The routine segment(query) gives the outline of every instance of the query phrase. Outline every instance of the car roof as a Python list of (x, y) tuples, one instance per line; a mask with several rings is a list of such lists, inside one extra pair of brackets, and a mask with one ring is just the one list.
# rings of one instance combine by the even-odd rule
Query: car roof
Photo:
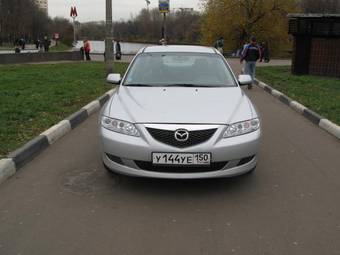
[(144, 48), (142, 52), (149, 53), (169, 53), (173, 52), (198, 53), (215, 53), (216, 55), (216, 51), (211, 47), (200, 46), (184, 45), (168, 45), (166, 46), (149, 46), (145, 48)]

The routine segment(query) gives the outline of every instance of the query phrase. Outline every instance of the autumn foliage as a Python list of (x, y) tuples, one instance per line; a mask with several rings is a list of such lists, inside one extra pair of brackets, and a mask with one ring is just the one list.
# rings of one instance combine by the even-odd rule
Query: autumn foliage
[(288, 48), (290, 44), (288, 32), (288, 27), (287, 14), (293, 12), (299, 11), (299, 6), (296, 0), (203, 0), (204, 12), (202, 19), (202, 38), (204, 44), (212, 45), (217, 38), (221, 36), (225, 37), (225, 50), (235, 50), (241, 48), (243, 44), (247, 42), (251, 36), (256, 36), (259, 41), (267, 42), (272, 51), (281, 51)]

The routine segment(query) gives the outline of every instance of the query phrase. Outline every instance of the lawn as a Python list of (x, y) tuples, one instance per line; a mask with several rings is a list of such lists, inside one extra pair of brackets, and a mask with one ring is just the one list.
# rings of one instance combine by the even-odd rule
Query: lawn
[[(71, 114), (112, 88), (111, 86), (106, 84), (105, 79), (104, 63), (92, 62), (90, 63), (47, 64), (35, 65), (20, 65), (0, 66), (0, 158), (4, 157), (10, 152), (14, 150), (45, 130)], [(127, 64), (115, 64), (116, 71), (123, 74), (127, 68)]]
[(297, 76), (290, 74), (290, 66), (280, 66), (276, 67), (259, 67), (257, 70), (257, 78), (302, 104), (339, 125), (340, 125), (340, 79), (307, 75)]

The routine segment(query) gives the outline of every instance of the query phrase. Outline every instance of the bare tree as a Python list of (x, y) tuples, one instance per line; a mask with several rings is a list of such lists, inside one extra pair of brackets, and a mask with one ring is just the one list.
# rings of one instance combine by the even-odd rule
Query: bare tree
[(45, 35), (49, 37), (55, 32), (58, 32), (61, 36), (63, 41), (68, 44), (72, 44), (72, 30), (72, 26), (67, 19), (61, 18), (50, 19), (46, 13), (37, 6), (33, 0), (0, 0), (0, 43), (12, 44), (20, 38), (24, 38), (28, 42), (33, 42), (38, 39), (42, 39)]

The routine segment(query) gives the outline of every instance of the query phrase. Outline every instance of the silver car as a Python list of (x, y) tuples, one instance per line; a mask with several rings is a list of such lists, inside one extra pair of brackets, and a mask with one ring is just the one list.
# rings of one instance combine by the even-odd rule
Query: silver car
[(224, 57), (213, 48), (197, 46), (154, 46), (145, 48), (138, 53), (132, 62), (123, 78), (118, 74), (110, 74), (107, 79), (111, 84), (121, 84), (103, 109), (100, 118), (100, 137), (103, 149), (102, 160), (107, 169), (125, 175), (143, 177), (184, 179), (229, 177), (247, 173), (255, 169), (257, 163), (261, 134), (259, 116), (255, 108), (240, 86), (249, 84), (253, 81), (249, 75), (240, 75), (238, 80), (234, 75)]

